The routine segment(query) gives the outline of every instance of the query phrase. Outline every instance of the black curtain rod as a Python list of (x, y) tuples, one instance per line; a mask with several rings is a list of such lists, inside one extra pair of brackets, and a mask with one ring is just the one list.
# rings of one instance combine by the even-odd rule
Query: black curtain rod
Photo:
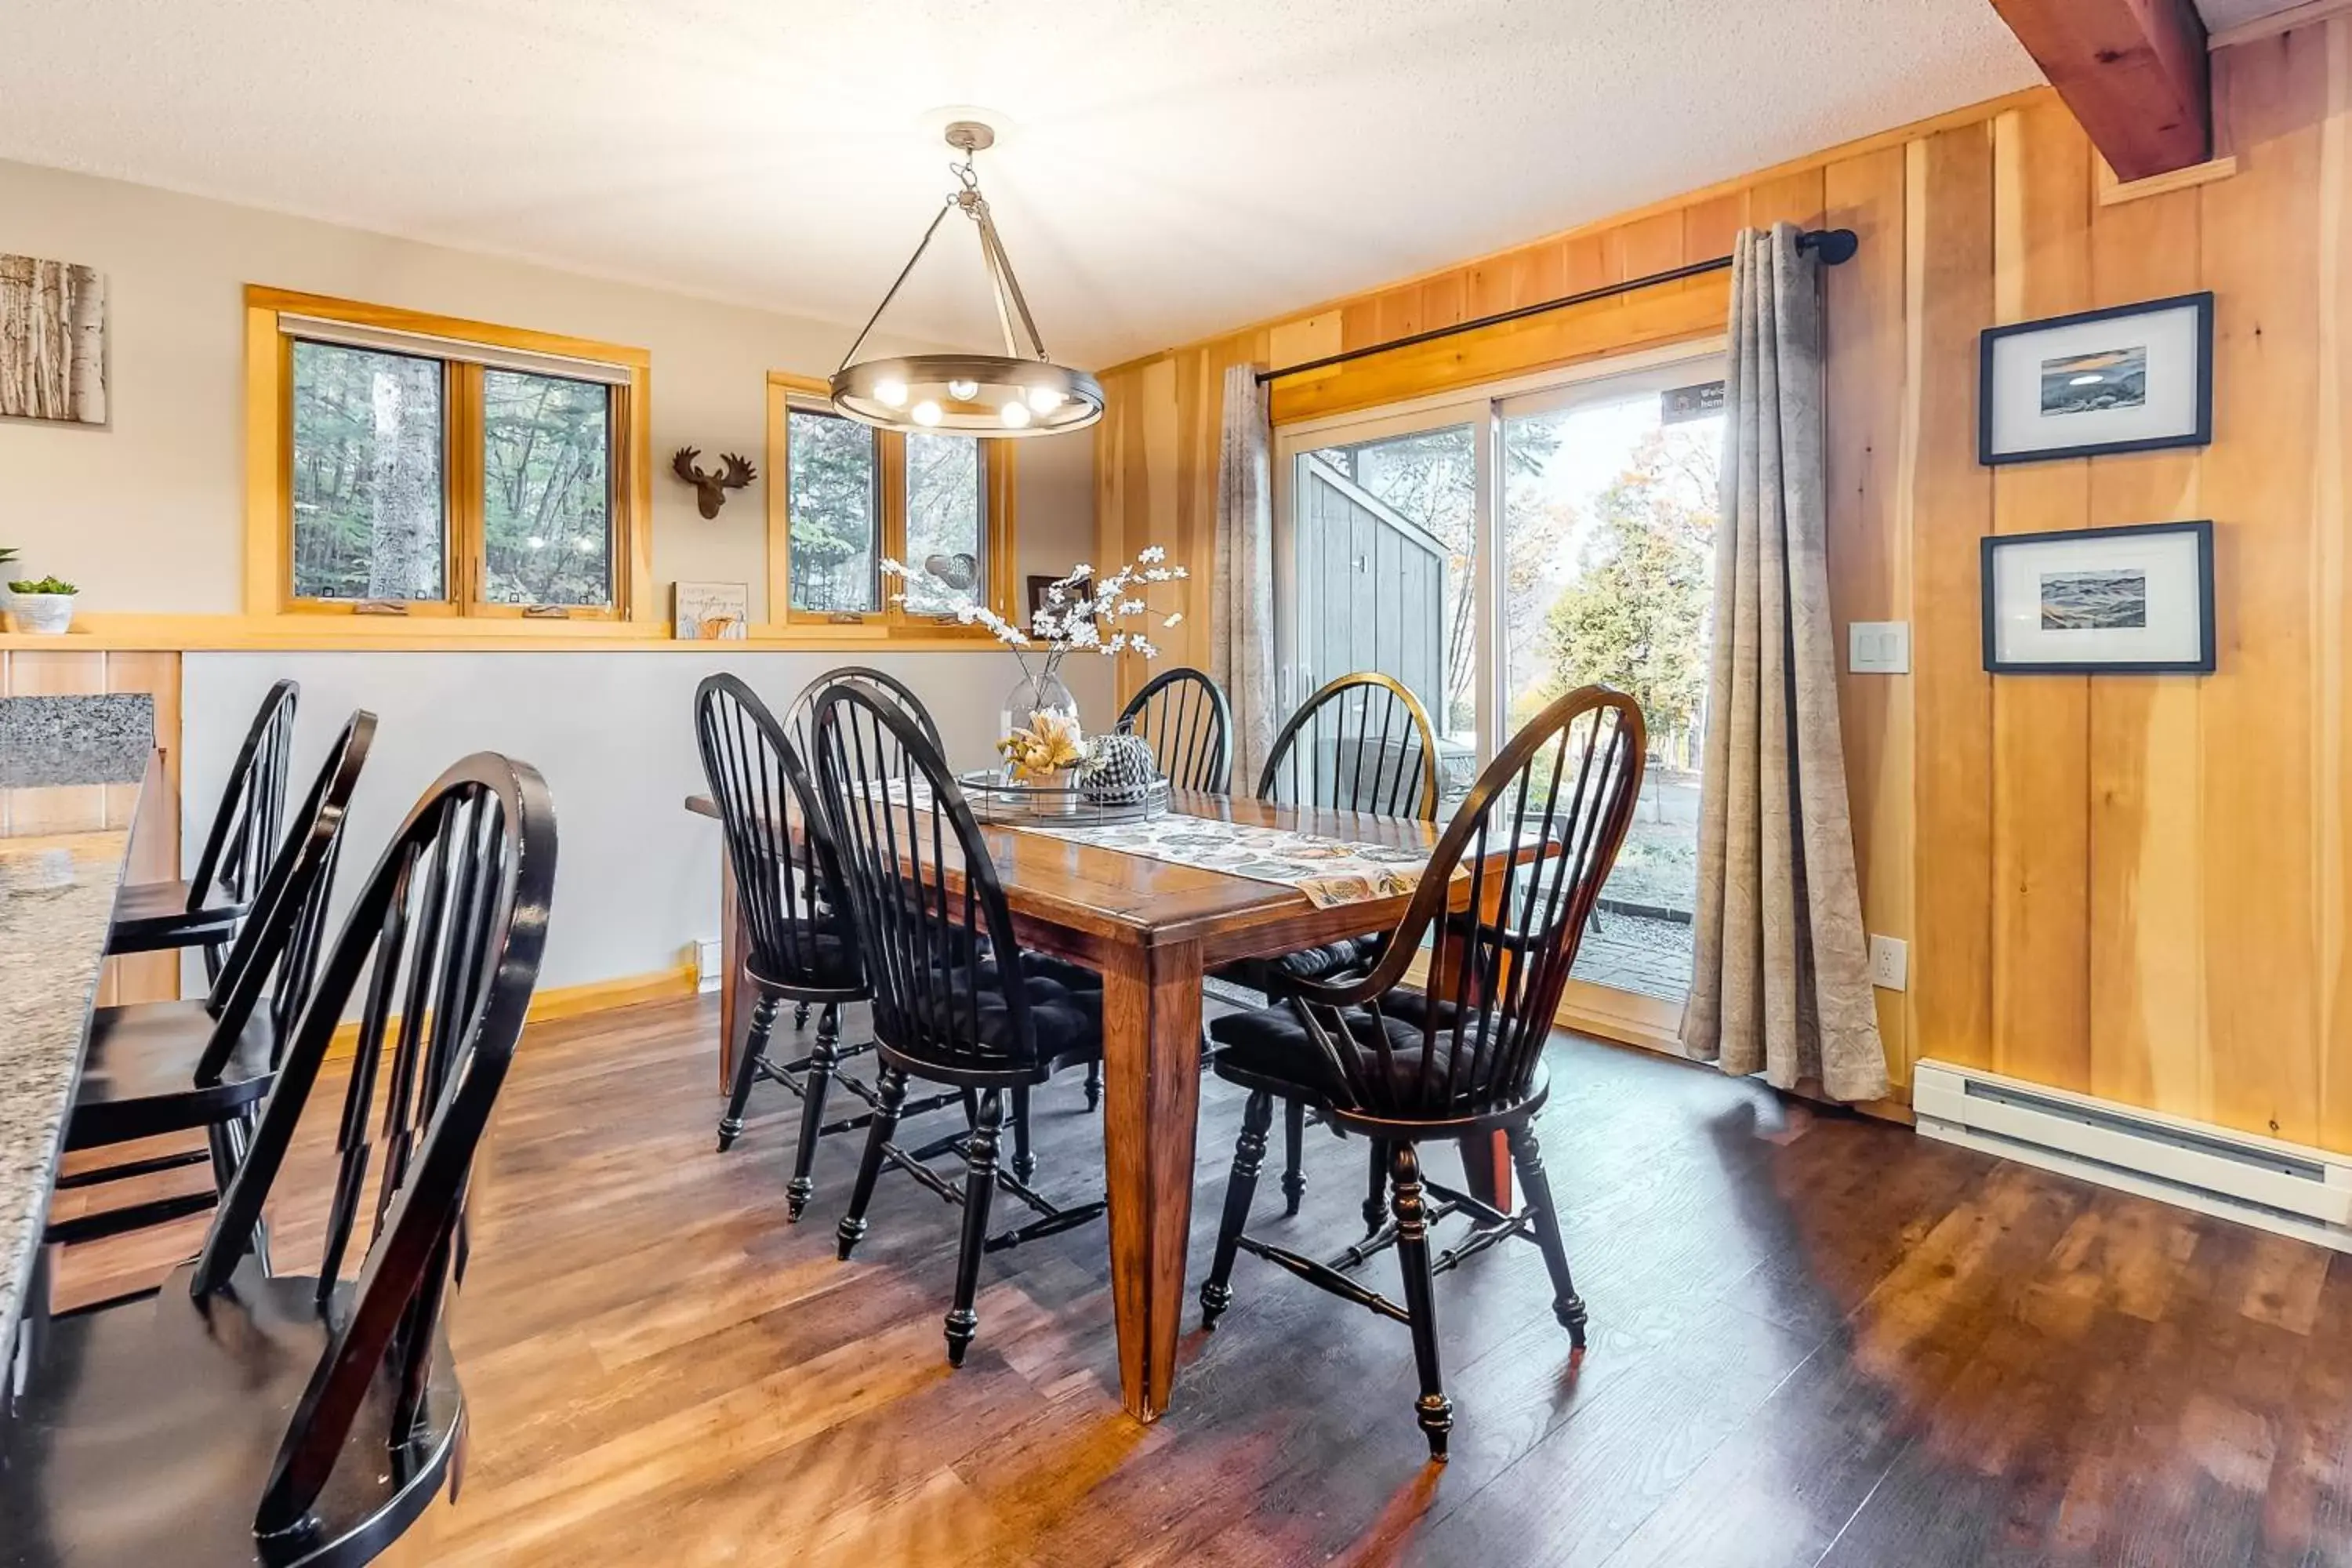
[[(1727, 255), (1553, 300), (1532, 304), (1276, 369), (1256, 373), (1255, 381), (1263, 385), (1283, 377), (1331, 367), (1374, 355), (1644, 289), (1730, 268), (1734, 258)], [(1824, 265), (1836, 266), (1853, 258), (1858, 248), (1858, 237), (1852, 229), (1839, 229), (1803, 232), (1798, 242), (1800, 249), (1814, 251)]]

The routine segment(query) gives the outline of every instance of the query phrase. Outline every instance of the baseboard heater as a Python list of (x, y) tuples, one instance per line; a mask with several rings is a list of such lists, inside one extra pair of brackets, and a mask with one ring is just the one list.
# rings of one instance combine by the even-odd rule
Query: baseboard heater
[(1935, 1060), (1923, 1058), (1915, 1068), (1912, 1101), (1918, 1133), (2341, 1250), (2352, 1252), (2352, 1157), (2154, 1112)]

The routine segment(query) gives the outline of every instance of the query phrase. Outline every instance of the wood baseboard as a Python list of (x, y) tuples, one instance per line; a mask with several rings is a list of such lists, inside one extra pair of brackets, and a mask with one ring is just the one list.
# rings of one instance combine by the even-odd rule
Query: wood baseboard
[[(542, 987), (534, 994), (526, 1016), (530, 1022), (544, 1022), (649, 1002), (696, 994), (699, 986), (698, 965), (691, 960), (666, 970), (561, 987)], [(330, 1058), (349, 1057), (356, 1047), (359, 1026), (356, 1019), (339, 1026), (329, 1048)]]

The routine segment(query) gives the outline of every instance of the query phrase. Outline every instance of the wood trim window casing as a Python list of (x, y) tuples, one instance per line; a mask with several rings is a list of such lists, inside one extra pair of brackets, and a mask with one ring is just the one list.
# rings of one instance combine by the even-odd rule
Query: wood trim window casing
[[(651, 564), (650, 355), (646, 350), (249, 284), (245, 291), (247, 506), (243, 602), (247, 618), (340, 616), (355, 626), (427, 619), (460, 637), (465, 623), (507, 622), (502, 633), (580, 634), (583, 623), (647, 624), (656, 621)], [(610, 474), (613, 600), (611, 606), (565, 605), (560, 615), (529, 605), (488, 602), (481, 595), (486, 548), (482, 533), (481, 364), (445, 360), (445, 600), (408, 602), (402, 612), (379, 618), (354, 601), (295, 598), (292, 589), (293, 335), (281, 326), (280, 314), (621, 367), (628, 379), (611, 387)]]
[[(758, 637), (833, 643), (962, 640), (992, 645), (993, 636), (982, 626), (958, 624), (952, 617), (914, 614), (888, 602), (895, 589), (883, 579), (881, 608), (870, 614), (794, 612), (791, 606), (790, 450), (786, 421), (796, 401), (805, 410), (824, 403), (829, 388), (824, 381), (772, 371), (766, 378), (768, 625), (756, 628)], [(1026, 612), (1016, 601), (1017, 510), (1016, 500), (1016, 441), (980, 439), (984, 514), (985, 605), (1009, 620), (1024, 621)], [(895, 432), (876, 431), (881, 555), (902, 560), (906, 552), (907, 497), (904, 437)]]

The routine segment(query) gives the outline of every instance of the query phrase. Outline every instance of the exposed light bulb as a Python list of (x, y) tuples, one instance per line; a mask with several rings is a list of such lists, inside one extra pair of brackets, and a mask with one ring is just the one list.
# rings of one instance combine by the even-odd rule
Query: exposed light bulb
[(948, 382), (947, 390), (952, 398), (961, 401), (975, 400), (979, 392), (979, 384), (975, 380), (957, 379)]
[(942, 410), (937, 402), (926, 400), (915, 405), (911, 412), (913, 419), (919, 424), (929, 426), (940, 424), (942, 418)]
[(1039, 414), (1049, 414), (1059, 408), (1066, 400), (1066, 395), (1061, 390), (1048, 386), (1039, 385), (1031, 387), (1026, 394), (1026, 401), (1029, 408)]
[(893, 378), (877, 383), (873, 390), (876, 400), (893, 409), (905, 406), (908, 395), (907, 385), (902, 382)]
[(1030, 409), (1022, 402), (1014, 401), (1004, 404), (1000, 412), (1001, 421), (1006, 427), (1018, 429), (1028, 426), (1031, 420)]

